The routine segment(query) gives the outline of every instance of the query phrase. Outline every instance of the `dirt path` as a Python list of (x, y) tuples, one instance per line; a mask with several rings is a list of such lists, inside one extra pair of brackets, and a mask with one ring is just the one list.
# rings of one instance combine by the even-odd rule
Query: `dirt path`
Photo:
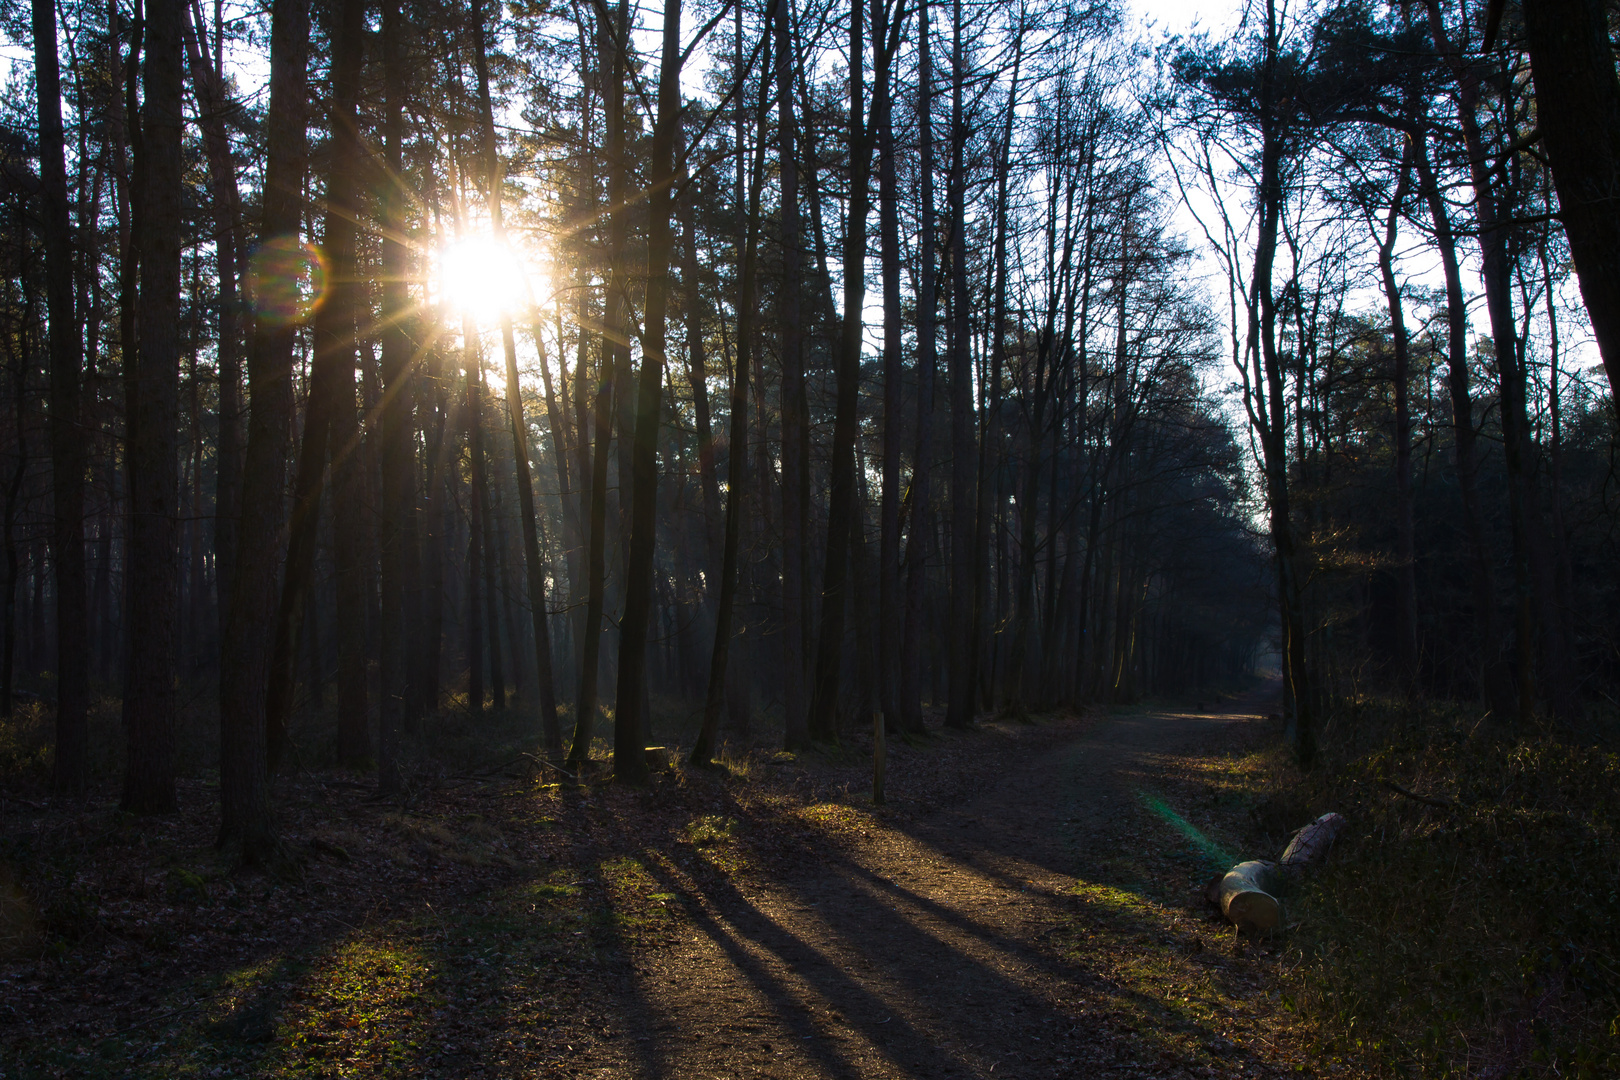
[[(1116, 859), (1126, 845), (1177, 843), (1166, 825), (1148, 837), (1140, 791), (1180, 762), (1225, 741), (1265, 703), (1256, 696), (1225, 714), (1148, 713), (1110, 716), (1079, 728), (1076, 738), (1011, 759), (991, 791), (948, 810), (869, 821), (798, 872), (744, 875), (730, 884), (678, 883), (691, 890), (688, 915), (675, 939), (636, 948), (619, 997), (624, 1030), (571, 1063), (580, 1071), (660, 1077), (992, 1077), (1257, 1075), (1290, 1064), (1260, 1038), (1244, 1038), (1270, 1004), (1258, 987), (1268, 954), (1201, 920), (1190, 901), (1164, 903), (1150, 897), (1186, 883), (1138, 881)], [(1245, 1012), (1226, 998), (1255, 1001)]]

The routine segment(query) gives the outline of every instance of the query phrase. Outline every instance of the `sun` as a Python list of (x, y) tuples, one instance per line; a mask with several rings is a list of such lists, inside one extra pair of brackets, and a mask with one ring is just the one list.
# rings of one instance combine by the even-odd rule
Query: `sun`
[(527, 267), (512, 248), (487, 236), (464, 238), (442, 249), (439, 260), (441, 294), (449, 312), (456, 316), (471, 316), (476, 322), (489, 323), (520, 312), (529, 302), (530, 290)]

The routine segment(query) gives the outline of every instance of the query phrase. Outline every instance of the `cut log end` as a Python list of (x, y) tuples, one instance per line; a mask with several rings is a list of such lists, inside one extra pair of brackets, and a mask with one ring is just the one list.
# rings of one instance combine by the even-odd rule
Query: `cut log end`
[(1274, 866), (1264, 861), (1249, 861), (1236, 865), (1221, 879), (1219, 889), (1219, 905), (1223, 914), (1242, 931), (1261, 932), (1274, 929), (1281, 924), (1281, 904), (1270, 891)]

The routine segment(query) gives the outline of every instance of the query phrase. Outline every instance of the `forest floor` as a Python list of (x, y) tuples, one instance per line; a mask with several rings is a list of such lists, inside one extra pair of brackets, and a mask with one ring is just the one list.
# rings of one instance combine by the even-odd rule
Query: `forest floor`
[(138, 822), (97, 801), (66, 810), (10, 800), (0, 834), (0, 927), (15, 955), (0, 965), (0, 1077), (151, 1077), (1149, 1077), (1362, 1075), (1353, 1063), (1323, 1060), (1284, 997), (1281, 947), (1237, 935), (1202, 903), (1209, 870), (1228, 859), (1270, 855), (1271, 834), (1241, 784), (1256, 747), (1273, 738), (1270, 697), (1258, 691), (1214, 711), (1141, 708), (1104, 715), (983, 723), (973, 731), (890, 745), (888, 806), (872, 806), (861, 742), (814, 755), (753, 754), (711, 771), (672, 769), (645, 792), (603, 784), (565, 786), (501, 773), (422, 777), (405, 807), (373, 803), (360, 781), (309, 773), (278, 787), (284, 834), (306, 862), (293, 881), (232, 873), (212, 848), (213, 794), (202, 780), (185, 786), (178, 818)]

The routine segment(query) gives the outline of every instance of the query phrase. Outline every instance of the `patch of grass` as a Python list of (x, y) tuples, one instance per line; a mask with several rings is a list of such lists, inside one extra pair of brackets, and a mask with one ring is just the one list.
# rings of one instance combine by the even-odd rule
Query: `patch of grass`
[(683, 839), (697, 847), (709, 847), (730, 842), (735, 839), (739, 826), (737, 819), (718, 815), (705, 815), (690, 822), (683, 831)]
[[(1620, 757), (1541, 734), (1519, 735), (1485, 729), (1473, 713), (1447, 707), (1366, 701), (1336, 718), (1326, 766), (1305, 777), (1293, 777), (1278, 756), (1273, 774), (1289, 797), (1311, 813), (1338, 809), (1351, 823), (1334, 856), (1290, 904), (1291, 1004), (1314, 1026), (1323, 1049), (1351, 1046), (1375, 1053), (1390, 1067), (1418, 1075), (1614, 1076), (1620, 1068)], [(1439, 807), (1399, 795), (1385, 781), (1451, 805)]]
[(827, 802), (807, 806), (798, 811), (798, 816), (807, 823), (823, 831), (834, 834), (850, 834), (867, 835), (877, 824), (872, 814), (860, 808), (842, 803)]

